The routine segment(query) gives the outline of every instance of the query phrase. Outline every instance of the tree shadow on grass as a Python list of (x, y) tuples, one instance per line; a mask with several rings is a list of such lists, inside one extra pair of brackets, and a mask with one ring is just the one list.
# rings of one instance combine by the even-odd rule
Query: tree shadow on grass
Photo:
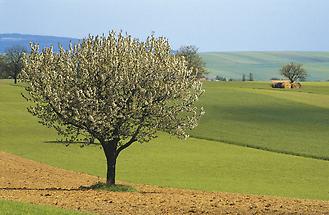
[(67, 146), (72, 144), (75, 145), (87, 146), (88, 145), (95, 145), (97, 146), (101, 144), (98, 142), (92, 142), (76, 141), (67, 141), (53, 140), (49, 140), (47, 141), (43, 141), (43, 143), (50, 144), (60, 144), (65, 145)]
[(54, 187), (44, 188), (38, 188), (18, 187), (0, 187), (0, 190), (17, 191), (79, 191), (96, 190), (100, 190), (114, 192), (136, 192), (137, 190), (131, 186), (127, 185), (118, 184), (116, 185), (108, 185), (104, 183), (98, 182), (94, 184), (89, 186), (81, 186), (78, 188), (58, 188)]
[(114, 185), (109, 185), (105, 183), (99, 182), (96, 183), (90, 186), (80, 186), (79, 188), (82, 190), (102, 190), (116, 192), (136, 192), (136, 189), (131, 186), (127, 185), (118, 184)]

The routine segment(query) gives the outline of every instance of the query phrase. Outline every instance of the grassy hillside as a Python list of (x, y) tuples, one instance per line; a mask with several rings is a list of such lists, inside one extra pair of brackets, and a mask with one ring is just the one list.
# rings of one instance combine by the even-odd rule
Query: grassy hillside
[(329, 160), (329, 83), (309, 83), (297, 91), (293, 90), (288, 90), (272, 89), (268, 83), (259, 83), (237, 82), (233, 83), (217, 82), (208, 82), (205, 84), (206, 90), (206, 95), (200, 100), (206, 109), (206, 114), (202, 119), (200, 125), (192, 132), (192, 136), (206, 139), (222, 141), (239, 145), (243, 145), (275, 151), (325, 159)]
[(291, 62), (291, 61), (304, 64), (305, 68), (309, 74), (308, 81), (317, 81), (319, 80), (324, 81), (329, 80), (329, 52), (210, 52), (206, 53), (200, 53), (205, 62), (209, 73), (209, 77), (214, 77), (217, 75), (223, 76), (229, 78), (237, 79), (241, 80), (243, 73), (247, 75), (253, 73), (255, 80), (269, 80), (275, 77), (280, 78), (279, 71), (280, 67), (284, 64)]
[[(329, 199), (328, 192), (329, 162), (321, 160), (292, 156), (227, 144), (217, 141), (213, 141), (191, 138), (187, 141), (181, 141), (163, 134), (159, 138), (147, 144), (135, 144), (120, 155), (118, 162), (118, 179), (138, 183), (154, 184), (162, 186), (197, 189), (211, 191), (222, 191), (273, 195), (304, 198)], [(0, 150), (9, 152), (55, 166), (105, 177), (105, 160), (102, 150), (97, 146), (81, 148), (77, 145), (66, 147), (60, 144), (52, 143), (56, 138), (54, 131), (41, 126), (25, 109), (26, 104), (20, 95), (22, 88), (10, 85), (8, 81), (0, 81)], [(203, 100), (206, 106), (208, 114), (213, 113), (215, 119), (219, 115), (211, 111), (211, 104), (215, 105), (214, 111), (219, 107), (218, 112), (231, 109), (236, 111), (232, 105), (233, 100), (219, 99), (220, 98), (233, 96), (229, 87), (238, 94), (254, 87), (260, 89), (264, 88), (267, 84), (259, 83), (252, 83), (244, 88), (240, 89), (240, 85), (223, 87), (214, 83), (210, 83), (205, 85), (207, 92)], [(231, 126), (228, 130), (236, 136), (241, 135), (246, 141), (250, 138), (256, 138), (243, 136), (245, 127), (232, 126), (232, 122), (241, 120), (244, 124), (251, 120), (244, 117), (244, 113), (237, 117), (237, 112), (230, 112), (225, 112), (227, 119), (223, 118), (215, 124), (208, 121), (210, 114), (201, 122), (200, 129), (208, 128), (210, 138), (216, 131), (211, 127), (218, 127), (223, 128)], [(260, 104), (267, 95), (246, 92), (234, 105), (249, 105), (253, 101)], [(251, 125), (257, 124), (266, 125), (261, 115), (260, 119), (255, 118)], [(267, 144), (267, 135), (276, 135), (277, 129), (266, 133), (263, 144)], [(241, 98), (250, 95), (248, 102), (240, 102)], [(322, 110), (315, 108), (311, 111), (320, 111), (316, 114), (323, 114)], [(292, 121), (297, 120), (301, 116), (293, 115)], [(298, 109), (300, 103), (296, 103), (294, 107)], [(313, 124), (308, 124), (308, 128), (312, 129)], [(312, 85), (309, 90), (313, 89)]]

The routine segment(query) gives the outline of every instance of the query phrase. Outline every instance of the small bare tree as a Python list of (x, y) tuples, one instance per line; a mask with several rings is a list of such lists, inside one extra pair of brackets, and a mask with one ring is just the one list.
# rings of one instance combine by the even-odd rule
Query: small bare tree
[(26, 84), (27, 93), (23, 96), (34, 104), (27, 109), (46, 126), (55, 128), (64, 137), (73, 140), (83, 136), (88, 144), (91, 137), (100, 142), (107, 160), (107, 184), (115, 184), (115, 171), (117, 158), (121, 152), (135, 142), (146, 142), (156, 137), (159, 130), (183, 138), (188, 136), (187, 132), (196, 126), (199, 118), (203, 112), (201, 108), (194, 105), (203, 92), (202, 85), (196, 74), (187, 68), (184, 58), (172, 54), (168, 41), (164, 38), (151, 36), (144, 42), (138, 40), (128, 36), (112, 32), (107, 36), (90, 36), (67, 51), (60, 47), (60, 53), (54, 53), (51, 48), (47, 48), (40, 52), (37, 45), (31, 45), (32, 53), (23, 57), (24, 67), (21, 77)]
[(294, 83), (296, 81), (301, 80), (299, 81), (303, 81), (306, 79), (307, 75), (307, 73), (305, 69), (304, 69), (302, 64), (297, 64), (292, 62), (290, 63), (285, 65), (284, 64), (280, 70), (280, 74), (285, 77), (289, 79), (290, 83)]

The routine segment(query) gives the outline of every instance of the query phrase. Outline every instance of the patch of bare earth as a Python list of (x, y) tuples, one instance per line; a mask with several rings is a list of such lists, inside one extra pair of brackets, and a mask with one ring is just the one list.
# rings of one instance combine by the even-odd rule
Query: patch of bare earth
[(98, 181), (97, 177), (56, 168), (7, 153), (0, 152), (0, 198), (29, 202), (37, 204), (47, 204), (59, 207), (91, 212), (101, 214), (329, 214), (329, 201), (324, 201), (302, 200), (251, 195), (236, 194), (213, 192), (206, 192), (177, 189), (159, 188), (159, 187), (143, 185), (132, 185), (139, 191), (135, 192), (117, 192), (86, 190), (80, 190), (78, 186), (85, 185), (91, 185)]

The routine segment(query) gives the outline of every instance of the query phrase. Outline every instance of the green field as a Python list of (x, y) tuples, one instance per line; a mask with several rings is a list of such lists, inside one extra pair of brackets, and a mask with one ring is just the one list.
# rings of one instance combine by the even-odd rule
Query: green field
[(237, 79), (241, 80), (243, 72), (248, 77), (248, 73), (253, 73), (255, 80), (269, 80), (272, 78), (280, 78), (279, 71), (282, 65), (291, 62), (302, 63), (309, 74), (308, 81), (325, 81), (329, 80), (329, 52), (204, 52), (206, 53), (201, 53), (201, 55), (206, 64), (209, 73), (209, 77), (213, 78), (217, 75), (229, 78)]
[(26, 203), (17, 202), (4, 200), (0, 199), (0, 214), (3, 215), (33, 215), (37, 214), (48, 215), (86, 215), (91, 213), (80, 213), (75, 211), (56, 208), (56, 207), (47, 206), (37, 205)]
[[(205, 84), (206, 88), (206, 95), (200, 100), (206, 110), (206, 114), (201, 121), (200, 125), (192, 132), (192, 136), (205, 139), (214, 140), (240, 145), (247, 146), (292, 154), (318, 158), (329, 160), (329, 83), (306, 83), (305, 86), (297, 91), (293, 90), (272, 89), (268, 83), (236, 82), (231, 83), (221, 82), (209, 82)], [(317, 92), (321, 90), (321, 94)]]
[[(152, 184), (163, 186), (205, 190), (261, 194), (302, 198), (323, 199), (329, 200), (329, 189), (328, 185), (329, 171), (329, 162), (325, 160), (309, 158), (265, 151), (221, 142), (217, 137), (225, 137), (225, 141), (241, 145), (250, 145), (261, 148), (266, 146), (269, 150), (282, 151), (324, 158), (328, 157), (328, 135), (325, 131), (328, 127), (328, 100), (321, 100), (328, 98), (329, 86), (323, 83), (319, 84), (308, 83), (300, 92), (279, 90), (273, 91), (275, 96), (267, 95), (272, 92), (267, 83), (228, 83), (210, 82), (205, 84), (206, 93), (200, 102), (204, 105), (207, 112), (199, 126), (191, 135), (200, 136), (205, 139), (191, 138), (185, 142), (169, 136), (161, 134), (159, 138), (147, 144), (135, 144), (120, 155), (118, 162), (118, 179), (136, 183)], [(76, 144), (68, 147), (51, 142), (56, 140), (55, 132), (40, 125), (26, 110), (26, 102), (21, 98), (20, 93), (23, 89), (19, 87), (10, 85), (8, 81), (0, 81), (0, 150), (9, 152), (55, 166), (105, 177), (105, 159), (102, 151), (97, 145), (81, 148)], [(275, 142), (286, 130), (295, 132), (290, 135), (296, 135), (299, 141), (290, 143), (291, 139), (283, 144)], [(304, 95), (316, 95), (311, 102), (303, 99)], [(274, 122), (278, 118), (285, 123)], [(313, 141), (307, 134), (318, 139)], [(297, 110), (296, 114), (292, 113), (292, 109)]]

